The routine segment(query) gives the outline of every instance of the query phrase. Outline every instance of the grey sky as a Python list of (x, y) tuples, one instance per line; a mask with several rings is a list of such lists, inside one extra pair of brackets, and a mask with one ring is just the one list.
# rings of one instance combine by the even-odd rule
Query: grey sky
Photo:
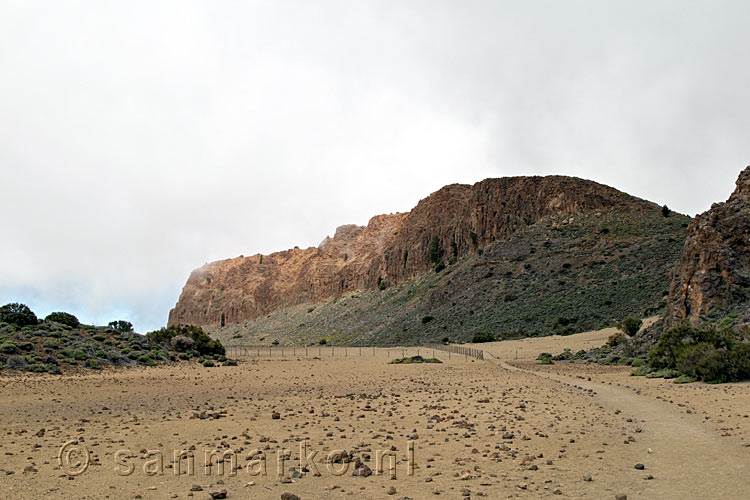
[(131, 318), (140, 332), (163, 325), (190, 271), (210, 260), (316, 244), (342, 223), (366, 223), (371, 215), (407, 210), (441, 185), (509, 175), (566, 174), (592, 179), (692, 215), (729, 196), (739, 170), (750, 162), (750, 67), (747, 56), (750, 1), (463, 1), (304, 2), (2, 1), (0, 7), (0, 204), (3, 217), (0, 251), (0, 303), (20, 299), (41, 314), (67, 309), (89, 323)]

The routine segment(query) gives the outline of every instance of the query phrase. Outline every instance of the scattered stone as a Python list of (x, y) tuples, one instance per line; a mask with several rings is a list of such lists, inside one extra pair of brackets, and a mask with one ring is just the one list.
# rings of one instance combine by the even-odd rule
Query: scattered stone
[(352, 475), (352, 476), (357, 477), (367, 477), (371, 475), (372, 475), (372, 471), (368, 466), (364, 464), (360, 464), (354, 471)]

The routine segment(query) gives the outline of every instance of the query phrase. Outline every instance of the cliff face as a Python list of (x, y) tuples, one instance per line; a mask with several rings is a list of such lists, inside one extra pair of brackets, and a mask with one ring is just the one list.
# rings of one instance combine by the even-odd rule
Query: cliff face
[(656, 205), (593, 182), (570, 177), (551, 176), (490, 179), (471, 185), (448, 185), (424, 199), (410, 212), (372, 217), (366, 227), (351, 225), (339, 227), (332, 239), (328, 237), (316, 248), (286, 250), (265, 256), (257, 255), (213, 262), (192, 272), (174, 309), (170, 312), (168, 324), (216, 325), (224, 314), (225, 323), (236, 323), (264, 316), (284, 308), (334, 298), (355, 290), (370, 290), (403, 283), (431, 270), (430, 247), (433, 238), (438, 237), (445, 263), (476, 252), (494, 242), (508, 238), (517, 231), (546, 217), (579, 214), (605, 209), (613, 209), (619, 212), (654, 212)]
[(683, 253), (674, 273), (664, 319), (665, 327), (674, 326), (686, 320), (694, 325), (708, 315), (715, 316), (733, 312), (747, 315), (748, 300), (750, 296), (750, 166), (739, 174), (734, 192), (726, 202), (714, 204), (708, 211), (696, 217), (689, 227)]

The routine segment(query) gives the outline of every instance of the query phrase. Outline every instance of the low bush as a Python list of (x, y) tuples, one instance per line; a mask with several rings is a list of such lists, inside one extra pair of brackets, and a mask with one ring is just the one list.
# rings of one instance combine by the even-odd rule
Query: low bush
[(682, 325), (671, 329), (661, 335), (656, 346), (649, 354), (649, 364), (655, 370), (673, 370), (697, 380), (716, 383), (746, 380), (750, 379), (750, 344), (747, 331), (735, 329), (726, 325), (722, 328), (715, 325), (705, 325), (697, 327)]
[(389, 362), (389, 364), (408, 364), (431, 363), (441, 363), (443, 362), (436, 358), (425, 358), (420, 355), (415, 356), (400, 358), (395, 359)]
[(7, 342), (0, 345), (0, 353), (5, 354), (17, 354), (19, 351), (17, 344), (16, 344), (12, 342)]
[[(167, 328), (163, 328), (157, 331), (149, 332), (146, 336), (149, 341), (155, 344), (166, 345), (170, 345), (173, 339), (179, 337), (183, 337), (191, 340), (193, 344), (189, 349), (195, 350), (202, 355), (221, 355), (225, 354), (225, 349), (219, 340), (213, 339), (204, 332), (200, 327), (192, 325), (174, 325)], [(182, 341), (181, 348), (188, 350), (188, 342)]]
[(650, 371), (645, 374), (646, 378), (661, 378), (670, 379), (679, 377), (682, 374), (678, 371), (673, 369), (664, 368), (664, 369), (654, 371)]
[(479, 343), (492, 342), (496, 341), (496, 338), (493, 334), (485, 332), (478, 332), (473, 335), (472, 339), (472, 343)]
[(79, 320), (72, 314), (65, 312), (54, 312), (45, 317), (44, 322), (56, 322), (68, 326), (72, 328), (77, 328), (80, 324)]
[(12, 370), (26, 370), (28, 366), (28, 363), (24, 357), (20, 355), (14, 354), (8, 357), (5, 363), (5, 367)]
[(622, 332), (617, 332), (609, 337), (607, 341), (607, 345), (614, 347), (628, 342), (627, 336)]
[(551, 353), (549, 353), (543, 352), (545, 353), (540, 353), (537, 358), (538, 363), (536, 364), (545, 365), (550, 365), (554, 364), (553, 357)]
[(637, 334), (640, 329), (642, 325), (642, 320), (637, 318), (627, 317), (621, 321), (616, 325), (619, 330), (625, 334), (631, 337)]
[(137, 360), (138, 362), (147, 366), (154, 366), (156, 363), (150, 356), (146, 355), (141, 355)]

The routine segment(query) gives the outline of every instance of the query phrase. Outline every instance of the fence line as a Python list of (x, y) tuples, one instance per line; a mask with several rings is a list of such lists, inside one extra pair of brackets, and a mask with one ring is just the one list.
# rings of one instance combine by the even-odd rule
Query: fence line
[(453, 345), (449, 344), (434, 344), (427, 346), (433, 349), (437, 349), (442, 350), (447, 352), (465, 356), (480, 360), (484, 360), (484, 351), (480, 349), (470, 348), (462, 346)]
[(438, 344), (422, 346), (382, 347), (338, 346), (269, 346), (234, 344), (226, 344), (225, 348), (227, 357), (282, 357), (287, 356), (298, 357), (386, 357), (390, 359), (418, 355), (425, 357), (437, 357), (436, 351), (448, 353), (448, 359), (452, 359), (453, 355), (460, 357), (484, 360), (484, 354), (482, 350), (459, 346)]

